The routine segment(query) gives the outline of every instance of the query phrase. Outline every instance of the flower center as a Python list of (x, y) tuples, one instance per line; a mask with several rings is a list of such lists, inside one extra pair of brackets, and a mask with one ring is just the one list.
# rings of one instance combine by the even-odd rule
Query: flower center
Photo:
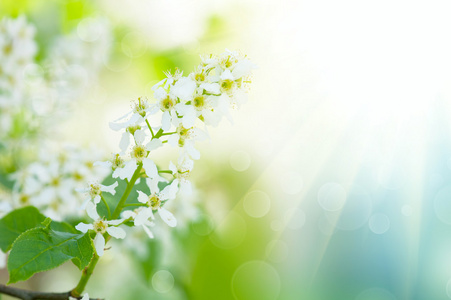
[(197, 82), (201, 82), (205, 81), (205, 74), (204, 76), (203, 72), (199, 73), (196, 73), (195, 75), (195, 79)]
[(221, 91), (226, 92), (230, 91), (232, 89), (234, 82), (233, 80), (229, 79), (224, 79), (226, 80), (221, 80), (220, 83)]
[(134, 105), (133, 110), (137, 113), (141, 115), (143, 117), (145, 117), (146, 113), (145, 109), (146, 110), (148, 106), (146, 99), (143, 99), (143, 97), (139, 97), (137, 102), (134, 103)]
[(100, 195), (101, 191), (100, 189), (100, 185), (96, 184), (90, 184), (90, 191), (89, 193), (92, 198), (94, 198), (96, 196)]
[(194, 107), (198, 110), (202, 110), (204, 108), (205, 104), (205, 99), (203, 95), (199, 95), (194, 98), (193, 103)]
[(163, 111), (167, 111), (171, 109), (175, 104), (173, 99), (171, 99), (169, 95), (167, 97), (161, 101), (161, 107)]
[(134, 158), (139, 162), (147, 156), (147, 152), (146, 148), (142, 145), (138, 145), (134, 146), (131, 154), (132, 158)]
[(118, 168), (122, 168), (124, 165), (124, 160), (118, 155), (120, 154), (115, 154), (115, 155), (112, 161), (112, 169), (114, 170)]
[(97, 220), (99, 221), (95, 221), (93, 225), (94, 229), (95, 232), (98, 233), (104, 234), (105, 233), (108, 226), (109, 225), (102, 220)]
[(148, 204), (152, 209), (153, 210), (157, 210), (161, 205), (161, 201), (157, 195), (155, 194), (153, 194), (149, 196)]
[(132, 126), (127, 127), (127, 129), (126, 129), (130, 134), (134, 135), (134, 134), (136, 131), (141, 129), (141, 126), (137, 125)]

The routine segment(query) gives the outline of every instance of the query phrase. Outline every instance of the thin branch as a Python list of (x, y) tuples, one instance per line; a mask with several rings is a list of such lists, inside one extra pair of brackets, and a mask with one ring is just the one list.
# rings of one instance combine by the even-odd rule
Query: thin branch
[[(71, 292), (55, 293), (51, 293), (32, 291), (13, 287), (4, 285), (5, 284), (0, 284), (0, 293), (8, 295), (19, 299), (26, 300), (68, 300), (71, 296)], [(90, 298), (90, 300), (99, 300), (101, 299), (95, 298)], [(81, 298), (74, 298), (76, 299), (82, 299)]]

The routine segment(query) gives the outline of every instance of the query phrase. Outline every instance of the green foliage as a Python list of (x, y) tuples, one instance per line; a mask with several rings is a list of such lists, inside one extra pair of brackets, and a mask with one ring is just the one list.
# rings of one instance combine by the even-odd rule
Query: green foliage
[[(20, 208), (10, 212), (1, 219), (0, 220), (0, 248), (3, 252), (7, 252), (11, 247), (14, 242), (21, 234), (30, 229), (37, 227), (43, 227), (42, 222), (46, 221), (46, 217), (39, 212), (38, 209), (32, 206), (27, 206), (29, 207)], [(50, 228), (57, 231), (61, 231), (75, 233), (75, 229), (70, 225), (66, 223), (51, 221), (50, 224)]]
[(93, 257), (94, 251), (91, 239), (89, 233), (83, 234), (76, 234), (68, 232), (55, 231), (49, 227), (40, 227), (28, 230), (19, 236), (13, 245), (8, 260), (8, 269), (10, 276), (9, 283), (25, 280), (29, 278), (36, 273), (52, 269), (60, 265), (68, 260), (70, 260), (81, 270), (87, 266)]
[(45, 220), (45, 216), (39, 213), (39, 211), (34, 207), (30, 206), (14, 210), (5, 216), (0, 220), (0, 247), (3, 252), (8, 251), (11, 247), (13, 243), (19, 235), (28, 230), (34, 228), (38, 226)]
[(159, 268), (161, 260), (162, 254), (161, 243), (157, 240), (153, 239), (149, 239), (147, 236), (143, 236), (143, 238), (147, 239), (146, 245), (146, 254), (142, 255), (137, 255), (136, 253), (132, 253), (131, 257), (135, 267), (141, 275), (144, 282), (149, 283), (155, 271)]
[(77, 234), (75, 229), (69, 224), (62, 222), (55, 222), (41, 214), (36, 207), (29, 206), (17, 209), (4, 216), (0, 221), (0, 248), (5, 252), (11, 249), (8, 259), (8, 269), (10, 273), (10, 283), (28, 279), (35, 273), (55, 268), (67, 260), (71, 259), (76, 266), (81, 270), (90, 262), (94, 252), (91, 240), (88, 234)]

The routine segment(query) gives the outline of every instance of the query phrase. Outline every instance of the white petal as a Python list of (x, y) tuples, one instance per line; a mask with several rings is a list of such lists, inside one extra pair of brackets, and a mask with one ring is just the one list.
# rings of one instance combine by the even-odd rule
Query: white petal
[(122, 134), (122, 136), (119, 144), (119, 148), (120, 148), (122, 152), (125, 152), (128, 148), (130, 144), (130, 133), (126, 131)]
[(152, 209), (148, 207), (143, 207), (145, 208), (141, 208), (137, 214), (136, 219), (135, 217), (134, 224), (135, 226), (139, 226), (145, 224), (146, 221), (153, 216)]
[(126, 233), (122, 228), (116, 227), (108, 227), (106, 230), (111, 236), (118, 239), (122, 239), (125, 238), (126, 234)]
[(142, 225), (143, 228), (146, 233), (149, 237), (149, 238), (153, 239), (154, 237), (153, 233), (151, 232), (149, 228), (145, 225)]
[(107, 186), (103, 185), (100, 185), (100, 190), (104, 192), (107, 192), (113, 195), (115, 195), (116, 192), (115, 189), (118, 185), (118, 182), (116, 182), (111, 185)]
[(76, 188), (75, 191), (82, 193), (86, 193), (90, 191), (90, 188)]
[(231, 72), (229, 71), (231, 70), (226, 69), (228, 70), (226, 70), (221, 74), (220, 79), (223, 80), (234, 80), (234, 78)]
[(80, 208), (81, 210), (85, 210), (87, 205), (91, 200), (92, 200), (89, 196), (83, 203)]
[(89, 295), (86, 293), (81, 300), (89, 300)]
[(155, 139), (151, 140), (146, 146), (146, 148), (149, 152), (150, 151), (154, 150), (162, 146), (163, 144), (161, 140), (157, 139)]
[(96, 205), (94, 203), (90, 202), (89, 201), (86, 207), (86, 211), (88, 215), (91, 219), (96, 220), (100, 219), (100, 217), (97, 212), (96, 209)]
[(127, 124), (125, 123), (119, 123), (109, 122), (109, 125), (110, 129), (115, 130), (113, 131), (118, 131), (122, 129), (127, 127)]
[(117, 168), (113, 174), (114, 179), (115, 178), (120, 177), (121, 179), (125, 179), (126, 177), (129, 181), (132, 178), (137, 166), (136, 160), (132, 159), (133, 160), (128, 161), (123, 168)]
[(195, 110), (194, 107), (190, 106), (186, 111), (186, 112), (182, 119), (182, 123), (185, 128), (189, 128), (193, 127), (196, 120), (197, 119), (197, 115)]
[(165, 111), (162, 116), (162, 122), (161, 120), (162, 128), (164, 131), (168, 131), (170, 129), (171, 125), (171, 116), (169, 112), (167, 111)]
[(171, 170), (174, 174), (178, 172), (177, 167), (176, 168), (175, 164), (172, 163), (172, 160), (169, 164), (169, 170)]
[(159, 191), (158, 183), (161, 181), (168, 181), (166, 180), (160, 176), (156, 176), (155, 178), (146, 178), (146, 183), (149, 188), (151, 193), (158, 193)]
[(200, 152), (196, 149), (194, 147), (192, 143), (186, 143), (184, 148), (187, 152), (191, 158), (196, 160), (200, 159)]
[(176, 196), (178, 189), (178, 182), (174, 181), (169, 185), (168, 185), (159, 193), (161, 201), (162, 200), (174, 199)]
[(98, 255), (98, 256), (102, 256), (104, 252), (105, 242), (105, 240), (102, 234), (101, 233), (97, 233), (94, 239), (94, 244), (96, 251)]
[(232, 72), (232, 75), (235, 80), (247, 75), (249, 75), (252, 70), (257, 68), (257, 66), (253, 64), (250, 60), (246, 59), (244, 59), (235, 64), (234, 68)]
[(165, 98), (167, 94), (165, 90), (160, 86), (163, 85), (167, 79), (164, 79), (162, 80), (152, 87), (152, 89), (154, 92), (154, 97), (159, 100), (163, 99)]
[(193, 134), (192, 132), (193, 139), (195, 139), (197, 141), (202, 141), (208, 139), (209, 137), (207, 133), (199, 128), (193, 128), (192, 130)]
[(130, 111), (126, 113), (126, 114), (115, 120), (113, 120), (113, 123), (119, 122), (120, 120), (124, 119), (130, 115), (131, 114), (133, 113)]
[(199, 86), (204, 89), (208, 92), (214, 94), (220, 94), (220, 87), (218, 83), (203, 83)]
[(93, 229), (93, 225), (91, 224), (86, 224), (82, 222), (75, 226), (75, 227), (77, 230), (82, 232), (85, 233), (89, 230)]
[(112, 220), (106, 221), (104, 222), (110, 225), (115, 225), (115, 226), (120, 224), (124, 222), (124, 219), (115, 219), (117, 220)]
[(168, 144), (174, 147), (178, 147), (178, 145), (180, 137), (178, 134), (173, 134), (168, 137)]
[(192, 186), (190, 181), (188, 180), (182, 180), (180, 183), (180, 189), (181, 193), (188, 195), (191, 195), (192, 193)]
[(191, 99), (195, 90), (197, 86), (196, 82), (195, 82), (191, 79), (187, 77), (183, 77), (179, 79), (171, 89), (171, 93), (178, 97), (179, 98), (184, 101), (187, 101)]
[(136, 213), (134, 211), (130, 210), (126, 210), (121, 213), (121, 217), (124, 219), (134, 218), (133, 219), (136, 217)]
[(149, 199), (148, 195), (147, 195), (141, 191), (137, 191), (138, 193), (138, 200), (139, 202), (144, 204), (147, 203), (148, 199)]
[(161, 218), (167, 225), (171, 227), (175, 227), (177, 225), (177, 221), (171, 212), (170, 212), (164, 208), (160, 208), (158, 211), (159, 214)]
[(158, 175), (158, 170), (155, 164), (152, 160), (148, 158), (144, 158), (142, 161), (146, 174), (151, 178), (157, 177)]
[(140, 118), (140, 115), (138, 114), (133, 114), (129, 120), (121, 123), (110, 122), (109, 125), (112, 130), (118, 131), (124, 128), (127, 128), (128, 126), (136, 124)]
[(93, 200), (95, 204), (98, 204), (101, 200), (101, 199), (100, 195), (96, 195)]
[(134, 134), (135, 140), (137, 144), (141, 144), (143, 143), (146, 136), (145, 132), (143, 131), (145, 130), (136, 130)]

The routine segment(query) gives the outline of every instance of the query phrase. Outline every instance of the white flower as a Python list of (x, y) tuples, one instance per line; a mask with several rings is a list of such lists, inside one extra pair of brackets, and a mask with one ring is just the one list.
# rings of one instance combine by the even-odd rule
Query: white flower
[(131, 160), (125, 163), (122, 168), (117, 168), (113, 174), (113, 178), (119, 177), (123, 179), (127, 178), (129, 180), (131, 179), (138, 166), (138, 163), (142, 163), (144, 169), (148, 177), (153, 178), (157, 177), (158, 173), (157, 168), (155, 164), (151, 159), (147, 157), (149, 152), (158, 148), (162, 146), (162, 141), (158, 139), (154, 139), (152, 140), (144, 146), (143, 144), (145, 136), (144, 135), (135, 136), (136, 145), (132, 149), (130, 154)]
[(135, 220), (135, 226), (138, 221), (138, 225), (142, 225), (148, 218), (153, 217), (153, 211), (157, 211), (163, 221), (171, 227), (175, 227), (177, 223), (175, 218), (172, 213), (167, 210), (162, 206), (164, 202), (174, 199), (178, 190), (177, 182), (169, 184), (161, 191), (159, 190), (157, 182), (155, 185), (155, 179), (154, 181), (147, 179), (147, 184), (151, 189), (151, 193), (152, 194), (148, 195), (141, 191), (137, 191), (138, 193), (138, 201), (142, 203), (148, 205), (145, 207), (136, 215)]
[(191, 79), (192, 78), (186, 77), (182, 77), (176, 81), (174, 85), (170, 88), (170, 94), (178, 98), (183, 102), (189, 101), (193, 99), (193, 94), (197, 86), (196, 82)]
[(116, 192), (115, 189), (118, 185), (118, 182), (116, 182), (111, 185), (107, 186), (101, 184), (95, 183), (93, 183), (89, 184), (89, 187), (80, 189), (76, 189), (76, 191), (89, 194), (89, 196), (85, 201), (82, 206), (82, 209), (84, 209), (89, 201), (93, 201), (96, 205), (97, 204), (101, 201), (101, 193), (104, 192), (111, 193), (109, 194), (115, 195)]
[[(177, 103), (177, 100), (175, 96), (166, 92), (161, 86), (155, 90), (154, 97), (158, 100), (155, 106), (159, 108), (163, 113), (161, 122), (163, 131), (166, 131), (170, 129), (172, 123), (178, 123), (175, 107)], [(178, 124), (173, 124), (176, 125)]]
[(171, 135), (168, 139), (168, 143), (173, 146), (181, 147), (183, 152), (187, 153), (191, 158), (196, 160), (200, 158), (200, 153), (194, 146), (196, 141), (204, 140), (208, 138), (208, 136), (205, 132), (198, 128), (186, 128), (180, 125), (177, 128), (176, 133)]
[(85, 233), (89, 230), (93, 230), (97, 233), (94, 239), (94, 244), (96, 251), (99, 256), (103, 256), (105, 244), (105, 239), (103, 234), (107, 233), (111, 236), (118, 239), (123, 239), (126, 234), (122, 228), (114, 227), (119, 225), (124, 221), (121, 219), (115, 220), (111, 220), (107, 221), (100, 218), (93, 203), (89, 202), (86, 207), (86, 211), (89, 217), (95, 221), (91, 224), (79, 223), (75, 228), (81, 232)]
[(194, 162), (186, 155), (183, 155), (179, 157), (177, 165), (174, 165), (171, 161), (169, 165), (169, 169), (173, 172), (174, 179), (173, 183), (179, 185), (180, 191), (189, 195), (192, 193), (192, 188), (191, 183), (188, 179), (191, 172), (194, 166)]
[(122, 213), (122, 217), (123, 219), (127, 219), (132, 218), (134, 221), (134, 225), (137, 226), (141, 226), (146, 233), (151, 239), (155, 237), (154, 236), (150, 229), (151, 226), (152, 228), (155, 224), (147, 219), (152, 218), (153, 218), (153, 215), (151, 211), (149, 212), (147, 207), (141, 207), (132, 211), (131, 210), (127, 210)]

